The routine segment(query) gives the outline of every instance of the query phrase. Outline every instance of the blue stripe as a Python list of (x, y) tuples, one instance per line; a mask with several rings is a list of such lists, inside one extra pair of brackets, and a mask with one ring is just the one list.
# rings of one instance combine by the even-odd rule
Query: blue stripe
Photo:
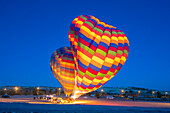
[(118, 68), (117, 67), (117, 66), (113, 64), (112, 67), (114, 69)]
[(76, 27), (74, 27), (74, 31), (78, 31), (79, 33), (80, 29), (81, 28)]
[(106, 66), (102, 65), (102, 68), (101, 69), (108, 71), (110, 68)]
[(122, 64), (120, 63), (117, 65), (120, 67), (122, 67)]
[(105, 43), (103, 42), (100, 42), (99, 45), (101, 45), (107, 49), (110, 47)]
[(92, 40), (88, 38), (84, 35), (81, 33), (79, 33), (79, 37), (86, 41), (87, 42), (89, 42), (89, 44)]
[(74, 27), (75, 27), (75, 24), (72, 24), (69, 26)]
[(118, 48), (117, 44), (113, 43), (110, 43), (111, 48), (112, 47), (115, 47), (117, 49)]
[(77, 60), (79, 65), (84, 69), (87, 69), (87, 66), (80, 62), (79, 58), (78, 60)]
[(94, 41), (92, 41), (91, 44), (97, 48), (98, 46), (98, 44)]
[(128, 47), (128, 43), (123, 44)]
[(91, 87), (95, 87), (97, 85), (94, 85), (90, 84), (89, 86)]
[(82, 86), (86, 88), (88, 87), (88, 86), (82, 83), (81, 84)]
[(93, 19), (88, 19), (94, 22), (96, 26), (97, 22)]
[(118, 47), (119, 46), (124, 48), (124, 45), (122, 43), (118, 43)]
[(103, 28), (104, 29), (106, 28), (102, 25), (101, 24), (97, 24), (97, 26), (99, 26)]
[(111, 28), (111, 30), (117, 30), (115, 28)]
[(74, 69), (66, 68), (67, 67), (62, 67), (60, 66), (61, 69), (70, 70), (70, 71), (74, 71)]
[(103, 84), (101, 83), (98, 84), (99, 86)]
[(111, 31), (111, 28), (107, 27), (105, 28), (108, 29)]
[(89, 66), (90, 68), (94, 70), (99, 72), (100, 70), (101, 69), (97, 67), (90, 63)]
[(80, 85), (77, 81), (77, 85), (80, 86)]

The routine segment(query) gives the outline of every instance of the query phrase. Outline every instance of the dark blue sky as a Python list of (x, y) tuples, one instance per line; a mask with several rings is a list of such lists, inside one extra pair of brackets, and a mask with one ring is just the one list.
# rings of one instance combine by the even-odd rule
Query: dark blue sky
[(170, 1), (160, 0), (88, 0), (84, 1), (76, 0), (78, 1), (68, 0), (0, 0), (0, 77), (0, 86), (9, 85), (32, 86), (54, 86), (56, 87), (60, 85), (58, 81), (54, 77), (50, 69), (49, 63), (52, 53), (57, 49), (64, 46), (70, 46), (68, 38), (68, 32), (70, 24), (75, 17), (83, 14), (95, 16), (103, 21), (112, 25), (125, 32), (130, 42), (130, 51), (129, 56), (125, 64), (118, 74), (104, 86), (123, 87), (131, 86), (165, 90), (170, 90), (170, 59), (169, 61), (170, 55), (170, 39), (169, 35), (170, 29)]

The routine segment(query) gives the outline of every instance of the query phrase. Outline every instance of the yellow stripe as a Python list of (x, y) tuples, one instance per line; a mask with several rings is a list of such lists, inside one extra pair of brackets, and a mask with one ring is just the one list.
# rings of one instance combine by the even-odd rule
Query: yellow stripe
[(73, 21), (77, 21), (79, 18), (78, 17), (73, 20)]
[(91, 61), (91, 59), (80, 51), (77, 50), (77, 55), (78, 55), (86, 61), (89, 62)]
[(99, 80), (95, 78), (93, 81), (94, 82), (98, 83), (102, 80)]
[(88, 33), (89, 34), (92, 32), (86, 27), (85, 26), (81, 26), (81, 30), (82, 29)]
[(82, 25), (83, 23), (83, 22), (78, 20), (76, 23)]
[(109, 80), (109, 79), (105, 77), (104, 76), (103, 81), (105, 81), (105, 82)]
[(100, 41), (101, 40), (101, 36), (97, 35), (96, 38)]
[(113, 59), (106, 57), (105, 60), (106, 62), (113, 63), (115, 61)]
[(121, 60), (123, 60), (125, 63), (126, 59), (124, 56), (123, 56), (122, 55)]
[(102, 38), (103, 39), (108, 40), (106, 41), (110, 42), (110, 38), (107, 36), (103, 35)]
[(124, 41), (124, 38), (120, 36), (119, 35), (118, 39)]
[(77, 80), (80, 82), (83, 80), (78, 76), (77, 75)]
[(118, 41), (118, 38), (114, 36), (112, 36), (111, 39), (117, 41)]
[(85, 77), (83, 77), (83, 80), (90, 84), (92, 81), (88, 79)]
[(91, 32), (90, 35), (92, 35), (94, 37), (97, 35), (93, 32)]
[(92, 59), (97, 62), (101, 64), (103, 64), (104, 61), (101, 59), (95, 56), (93, 56)]
[(119, 64), (120, 61), (120, 58), (116, 57), (115, 58), (115, 62), (116, 60)]

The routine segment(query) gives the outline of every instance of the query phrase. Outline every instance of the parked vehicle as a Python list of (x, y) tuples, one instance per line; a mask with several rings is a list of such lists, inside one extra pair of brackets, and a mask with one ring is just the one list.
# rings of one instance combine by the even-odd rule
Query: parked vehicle
[(11, 97), (7, 94), (5, 94), (1, 96), (3, 97), (1, 98), (9, 98)]
[(110, 95), (106, 96), (106, 99), (114, 99), (114, 97)]
[(58, 98), (57, 99), (57, 103), (62, 104), (64, 103), (64, 100), (60, 97)]

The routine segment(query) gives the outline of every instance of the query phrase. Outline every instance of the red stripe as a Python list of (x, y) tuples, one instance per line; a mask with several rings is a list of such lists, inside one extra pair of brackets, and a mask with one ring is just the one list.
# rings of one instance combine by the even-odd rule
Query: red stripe
[(102, 34), (110, 38), (111, 36), (111, 35), (105, 32), (105, 33)]
[(87, 88), (89, 89), (93, 89), (93, 87), (88, 86)]
[(108, 53), (106, 57), (111, 58), (109, 59), (114, 59), (116, 57), (113, 55), (109, 54)]
[(95, 23), (91, 20), (86, 20), (89, 22), (95, 26)]
[(103, 31), (104, 31), (104, 28), (100, 26), (96, 25), (95, 27)]
[(98, 72), (94, 70), (89, 67), (88, 66), (87, 71), (88, 71), (93, 74), (96, 75), (98, 74)]
[(83, 26), (87, 27), (91, 32), (93, 29), (91, 26), (86, 23), (83, 23)]
[(117, 48), (110, 46), (109, 49), (110, 50), (117, 52)]
[(122, 55), (118, 54), (116, 54), (116, 57), (121, 58)]
[(87, 79), (91, 80), (95, 79), (91, 77), (86, 74), (84, 75)]
[(79, 70), (83, 72), (84, 74), (86, 71), (86, 69), (82, 68), (79, 64), (78, 66)]
[(96, 52), (94, 55), (99, 58), (103, 60), (105, 60), (105, 57), (99, 53)]
[(125, 49), (122, 47), (118, 46), (118, 50), (124, 51), (123, 50)]
[(84, 87), (81, 85), (79, 86), (83, 89), (86, 89), (86, 87)]
[(110, 68), (109, 72), (110, 71), (114, 73), (115, 71), (115, 69), (114, 68)]
[(97, 48), (93, 45), (91, 45), (90, 48), (94, 51), (96, 51)]
[(88, 21), (89, 17), (85, 15), (81, 15), (84, 16), (86, 18), (87, 18)]
[(90, 58), (92, 58), (93, 55), (88, 52), (82, 48), (81, 49), (78, 45), (77, 50), (78, 50), (82, 52), (84, 54)]
[(105, 74), (107, 74), (108, 71), (101, 69), (100, 68), (100, 73)]
[(98, 49), (100, 49), (107, 53), (108, 49), (102, 46), (103, 45), (98, 45)]
[(84, 19), (80, 17), (81, 18), (77, 19), (83, 22), (85, 22), (85, 19)]
[(94, 77), (99, 80), (102, 80), (104, 78), (99, 76), (98, 76)]
[(111, 76), (107, 74), (104, 76), (109, 79)]

